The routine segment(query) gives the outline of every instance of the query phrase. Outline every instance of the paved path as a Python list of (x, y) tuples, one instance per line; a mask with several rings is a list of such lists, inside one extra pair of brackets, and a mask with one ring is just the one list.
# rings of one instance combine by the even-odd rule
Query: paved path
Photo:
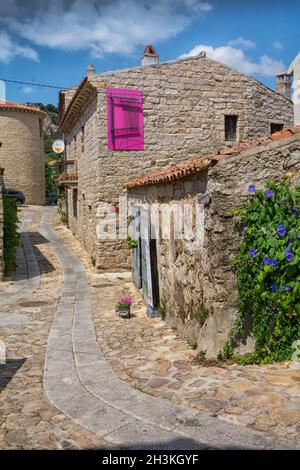
[[(26, 224), (26, 229), (30, 235), (30, 241), (40, 269), (40, 285), (36, 290), (26, 289), (9, 304), (4, 307), (0, 307), (0, 341), (5, 341), (6, 347), (6, 364), (0, 364), (0, 449), (44, 449), (100, 449), (107, 448), (107, 444), (93, 433), (84, 428), (49, 403), (44, 391), (43, 378), (46, 346), (53, 319), (60, 297), (63, 285), (62, 272), (47, 240), (39, 232), (40, 219), (42, 214), (54, 210), (37, 206), (22, 208), (22, 212), (30, 212), (29, 216), (22, 219)], [(6, 299), (6, 293), (0, 292), (0, 300)], [(17, 270), (17, 276), (24, 266), (20, 263)], [(26, 244), (25, 255), (28, 247), (32, 253), (32, 247)]]
[(263, 433), (257, 432), (245, 427), (225, 422), (213, 417), (207, 413), (183, 406), (175, 406), (166, 400), (152, 397), (132, 388), (128, 384), (117, 377), (97, 345), (92, 318), (88, 278), (83, 265), (72, 250), (63, 243), (53, 229), (48, 211), (44, 213), (41, 224), (41, 234), (48, 239), (55, 254), (62, 267), (64, 278), (64, 287), (48, 340), (44, 373), (44, 387), (49, 400), (54, 406), (81, 425), (94, 433), (107, 442), (131, 449), (172, 449), (187, 450), (210, 448), (253, 448), (257, 449), (296, 448), (286, 443), (279, 442)]
[(17, 269), (16, 279), (5, 291), (1, 297), (0, 302), (0, 308), (3, 309), (19, 300), (32, 294), (40, 285), (40, 272), (38, 263), (35, 255), (33, 249), (28, 231), (33, 216), (33, 212), (29, 209), (26, 209), (21, 216), (21, 221), (18, 230), (21, 236), (21, 244), (17, 251), (16, 257)]

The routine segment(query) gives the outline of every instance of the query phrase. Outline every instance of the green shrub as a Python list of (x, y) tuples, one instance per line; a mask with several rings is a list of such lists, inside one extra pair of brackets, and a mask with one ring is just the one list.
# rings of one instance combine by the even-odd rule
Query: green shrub
[(161, 315), (162, 320), (165, 320), (166, 314), (166, 309), (164, 303), (161, 301), (160, 305), (156, 308), (157, 312)]
[(253, 185), (249, 185), (250, 198), (241, 209), (234, 211), (234, 215), (244, 227), (242, 242), (232, 264), (236, 272), (239, 295), (238, 314), (234, 325), (229, 334), (229, 339), (219, 357), (226, 358), (233, 357), (233, 347), (239, 337), (245, 333), (245, 320), (250, 320), (250, 330), (255, 342), (255, 352), (244, 356), (235, 355), (235, 361), (242, 363), (258, 362), (263, 363), (290, 359), (292, 354), (292, 343), (300, 337), (300, 187), (290, 190), (286, 181), (279, 184), (268, 182), (266, 190), (256, 190)]
[(193, 315), (193, 318), (200, 323), (201, 327), (204, 324), (209, 314), (208, 309), (202, 306), (202, 307), (197, 310)]
[(189, 341), (188, 342), (188, 343), (191, 348), (191, 349), (196, 350), (198, 347), (198, 342), (195, 340), (191, 340)]
[(18, 210), (16, 200), (13, 198), (8, 198), (4, 197), (3, 202), (4, 222), (3, 229), (4, 261), (4, 270), (5, 276), (12, 272), (15, 268), (16, 264), (16, 249), (20, 244), (20, 236), (17, 232), (18, 226)]

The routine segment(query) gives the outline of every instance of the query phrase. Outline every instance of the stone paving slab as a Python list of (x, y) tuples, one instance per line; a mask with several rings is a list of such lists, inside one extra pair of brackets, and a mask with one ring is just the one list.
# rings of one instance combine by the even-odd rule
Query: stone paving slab
[(195, 440), (177, 436), (170, 432), (164, 430), (160, 430), (159, 435), (155, 428), (146, 424), (133, 422), (117, 430), (110, 434), (105, 436), (105, 439), (115, 444), (122, 442), (128, 449), (135, 450), (147, 450), (151, 449), (160, 450), (204, 450), (209, 448), (209, 446), (202, 444)]
[[(49, 220), (45, 216), (42, 221), (42, 234), (49, 240), (53, 250), (62, 267), (65, 285), (49, 337), (44, 378), (45, 391), (52, 404), (83, 426), (107, 441), (120, 447), (156, 449), (195, 449), (211, 447), (225, 448), (232, 446), (243, 448), (271, 448), (280, 443), (262, 433), (217, 419), (207, 422), (206, 415), (191, 407), (174, 405), (167, 400), (150, 396), (134, 389), (115, 374), (97, 344), (92, 324), (92, 315), (88, 277), (83, 265), (71, 249), (58, 239)], [(71, 354), (65, 361), (56, 362), (51, 344), (61, 348), (63, 342), (67, 343), (65, 350)], [(118, 279), (118, 274), (107, 275), (108, 279)], [(56, 366), (59, 373), (55, 376), (50, 373)], [(72, 304), (68, 307), (64, 306), (65, 298)], [(70, 338), (72, 342), (72, 353), (69, 352)], [(57, 328), (61, 334), (57, 342)], [(197, 416), (196, 423), (188, 424)], [(110, 301), (114, 298), (108, 295)]]

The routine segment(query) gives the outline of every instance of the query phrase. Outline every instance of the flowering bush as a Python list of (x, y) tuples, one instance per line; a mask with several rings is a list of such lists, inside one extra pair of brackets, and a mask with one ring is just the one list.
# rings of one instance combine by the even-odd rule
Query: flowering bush
[(267, 362), (290, 359), (292, 354), (292, 343), (300, 337), (300, 187), (290, 191), (286, 181), (279, 184), (268, 182), (266, 190), (256, 190), (252, 183), (249, 187), (250, 198), (241, 209), (234, 211), (235, 215), (244, 227), (243, 234), (243, 240), (233, 261), (233, 265), (236, 271), (239, 296), (238, 315), (223, 352), (223, 357), (233, 355), (232, 346), (239, 335), (243, 333), (246, 319), (250, 319), (251, 333), (255, 341), (255, 352), (239, 359), (245, 362)]
[(121, 302), (126, 304), (130, 306), (132, 303), (131, 297), (129, 296), (125, 296), (121, 297)]
[(116, 309), (129, 308), (132, 304), (132, 300), (130, 296), (123, 296), (118, 303)]

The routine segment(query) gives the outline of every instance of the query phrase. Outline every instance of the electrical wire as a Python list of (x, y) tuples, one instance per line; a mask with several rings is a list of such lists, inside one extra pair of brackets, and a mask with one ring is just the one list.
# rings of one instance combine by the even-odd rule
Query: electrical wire
[(68, 87), (61, 87), (52, 85), (42, 84), (31, 82), (25, 82), (21, 81), (13, 80), (8, 79), (0, 78), (0, 81), (17, 84), (34, 86), (50, 88), (57, 89), (63, 89)]

